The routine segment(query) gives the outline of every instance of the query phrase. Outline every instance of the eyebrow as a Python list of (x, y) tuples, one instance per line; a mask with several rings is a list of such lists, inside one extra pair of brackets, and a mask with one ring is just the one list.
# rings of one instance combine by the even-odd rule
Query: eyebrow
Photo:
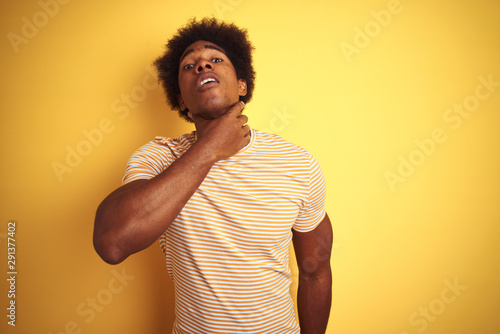
[[(204, 48), (207, 49), (211, 49), (216, 50), (224, 54), (227, 54), (223, 50), (215, 46), (211, 45), (204, 45)], [(181, 57), (179, 61), (179, 63), (189, 54), (194, 52), (194, 49), (190, 49), (186, 51), (185, 52)]]

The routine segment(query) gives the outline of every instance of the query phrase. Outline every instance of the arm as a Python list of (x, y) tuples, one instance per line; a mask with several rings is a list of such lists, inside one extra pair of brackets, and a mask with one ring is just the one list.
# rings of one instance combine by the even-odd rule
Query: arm
[(299, 320), (302, 334), (321, 334), (325, 333), (327, 327), (331, 304), (331, 294), (332, 278), (330, 264), (330, 259), (333, 237), (331, 225), (328, 215), (325, 215), (325, 217), (319, 225), (313, 230), (309, 232), (299, 232), (293, 231), (293, 242), (299, 270), (299, 280), (297, 300)]
[(237, 103), (222, 116), (211, 121), (194, 119), (197, 128), (198, 140), (180, 158), (175, 161), (164, 171), (150, 180), (137, 180), (124, 185), (113, 192), (99, 205), (96, 215), (93, 240), (96, 251), (107, 263), (116, 264), (121, 262), (130, 255), (146, 248), (159, 238), (174, 220), (202, 182), (216, 161), (230, 157), (239, 151), (248, 141), (249, 128), (241, 126), (249, 119), (241, 114), (241, 104)]

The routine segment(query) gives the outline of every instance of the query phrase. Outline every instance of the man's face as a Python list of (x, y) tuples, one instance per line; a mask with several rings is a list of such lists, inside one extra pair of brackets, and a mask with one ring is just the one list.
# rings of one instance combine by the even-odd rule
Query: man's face
[(247, 92), (246, 81), (242, 79), (237, 79), (236, 72), (234, 67), (222, 48), (213, 43), (205, 41), (197, 41), (189, 46), (184, 52), (180, 60), (178, 82), (179, 82), (180, 92), (177, 97), (181, 110), (188, 108), (191, 113), (207, 119), (213, 119), (222, 115), (233, 105), (239, 101), (239, 96), (245, 96)]

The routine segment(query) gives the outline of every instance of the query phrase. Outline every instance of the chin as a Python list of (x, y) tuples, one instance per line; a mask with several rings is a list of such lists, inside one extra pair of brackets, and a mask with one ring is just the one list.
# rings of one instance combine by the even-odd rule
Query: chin
[(208, 118), (217, 118), (225, 114), (231, 107), (236, 102), (232, 103), (228, 103), (227, 101), (219, 101), (221, 100), (216, 101), (212, 100), (206, 103), (205, 103), (201, 109), (200, 115), (203, 115), (203, 117)]

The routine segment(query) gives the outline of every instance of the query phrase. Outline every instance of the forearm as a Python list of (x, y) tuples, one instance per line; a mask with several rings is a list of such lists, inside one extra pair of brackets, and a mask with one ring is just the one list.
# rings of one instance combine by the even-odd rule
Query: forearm
[(331, 271), (329, 270), (322, 275), (312, 276), (299, 275), (299, 281), (298, 292), (297, 296), (299, 320), (302, 334), (324, 334), (328, 323), (331, 305), (331, 292), (332, 280)]
[(177, 216), (207, 175), (215, 160), (200, 146), (193, 145), (187, 152), (159, 175), (150, 180), (138, 182), (130, 187), (126, 185), (110, 195), (102, 202), (97, 211), (96, 216), (94, 234), (94, 244), (97, 252), (107, 263), (119, 263), (129, 256), (149, 246), (160, 237)]
[(118, 189), (107, 197), (101, 204), (97, 211), (94, 232), (94, 246), (99, 255), (108, 263), (119, 263), (130, 255), (147, 247), (160, 237), (178, 215), (184, 206), (201, 184), (215, 162), (228, 158), (235, 154), (249, 142), (250, 136), (249, 127), (244, 125), (249, 118), (240, 114), (244, 104), (237, 102), (220, 117), (210, 120), (191, 115), (197, 130), (197, 140), (181, 157), (176, 160), (164, 171), (149, 181), (134, 181)]

